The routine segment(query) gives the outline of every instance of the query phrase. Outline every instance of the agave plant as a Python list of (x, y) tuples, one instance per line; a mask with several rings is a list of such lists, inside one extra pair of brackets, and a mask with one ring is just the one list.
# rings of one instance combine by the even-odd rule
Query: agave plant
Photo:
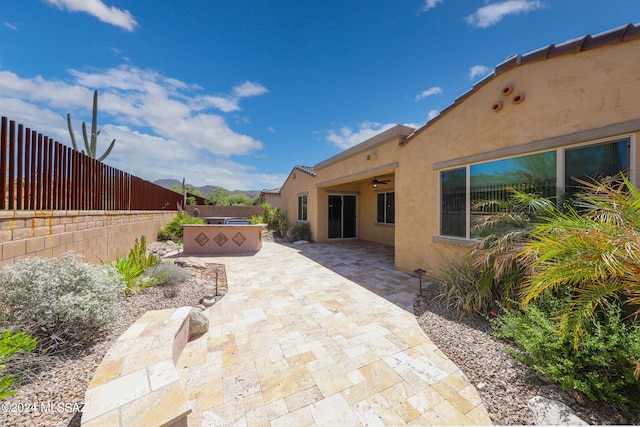
[(625, 176), (621, 175), (599, 182), (580, 181), (584, 189), (565, 210), (554, 209), (545, 222), (536, 224), (531, 234), (532, 238), (523, 248), (520, 254), (522, 261), (531, 266), (530, 274), (521, 289), (522, 300), (525, 305), (539, 297), (547, 289), (568, 288), (572, 296), (566, 312), (561, 316), (559, 326), (562, 331), (572, 337), (576, 349), (584, 336), (587, 322), (592, 320), (597, 309), (606, 307), (614, 300), (619, 300), (638, 315), (640, 302), (640, 193)]

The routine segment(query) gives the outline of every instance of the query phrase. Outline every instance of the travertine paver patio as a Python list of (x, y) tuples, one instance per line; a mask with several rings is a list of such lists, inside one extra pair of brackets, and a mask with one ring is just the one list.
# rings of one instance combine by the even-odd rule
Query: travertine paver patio
[(392, 248), (358, 241), (345, 243), (289, 246), (265, 241), (262, 250), (255, 255), (205, 259), (226, 265), (229, 293), (209, 310), (210, 326), (208, 333), (188, 344), (176, 364), (193, 409), (189, 419), (189, 426), (245, 425), (298, 426), (467, 425), (491, 423), (479, 395), (460, 370), (424, 335), (413, 314), (412, 303), (418, 287), (418, 278), (394, 269)]

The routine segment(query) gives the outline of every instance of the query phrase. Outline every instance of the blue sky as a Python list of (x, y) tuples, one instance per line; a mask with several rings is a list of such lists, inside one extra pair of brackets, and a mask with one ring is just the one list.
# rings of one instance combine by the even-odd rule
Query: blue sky
[(463, 94), (509, 56), (640, 21), (640, 1), (632, 0), (127, 0), (0, 0), (0, 113), (70, 146), (65, 114), (70, 113), (78, 139), (82, 121), (90, 122), (93, 90), (100, 92), (98, 154), (102, 153), (114, 137), (117, 143), (105, 163), (152, 181), (162, 178), (185, 179), (194, 186), (217, 185), (233, 190), (279, 188), (293, 166), (315, 164), (394, 125), (420, 126)]

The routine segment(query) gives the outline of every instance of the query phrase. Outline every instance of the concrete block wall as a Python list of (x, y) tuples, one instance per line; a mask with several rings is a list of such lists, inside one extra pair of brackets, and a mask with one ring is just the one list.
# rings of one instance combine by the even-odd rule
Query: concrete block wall
[(95, 263), (112, 260), (117, 256), (126, 254), (134, 246), (136, 238), (145, 235), (148, 242), (155, 241), (160, 227), (169, 221), (176, 215), (176, 211), (0, 211), (0, 267), (9, 264), (13, 264), (21, 259), (34, 256), (43, 257), (57, 257), (68, 251), (84, 254), (84, 261)]
[(207, 205), (198, 205), (196, 206), (186, 206), (186, 212), (192, 215), (195, 208), (198, 208), (200, 217), (244, 217), (249, 218), (252, 216), (262, 215), (265, 209), (261, 206), (229, 206)]

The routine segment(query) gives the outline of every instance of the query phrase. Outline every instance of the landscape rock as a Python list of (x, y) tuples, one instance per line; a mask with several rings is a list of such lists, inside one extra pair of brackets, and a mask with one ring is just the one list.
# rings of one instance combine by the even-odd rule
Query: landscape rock
[(200, 303), (201, 304), (206, 307), (209, 307), (215, 304), (216, 300), (215, 301), (215, 297), (211, 296), (205, 296), (199, 301)]
[(209, 323), (208, 317), (203, 314), (199, 309), (192, 308), (189, 314), (189, 341), (201, 336), (208, 331)]
[(560, 402), (540, 396), (535, 396), (528, 401), (528, 406), (533, 415), (535, 425), (587, 425), (587, 423), (576, 415), (569, 407)]
[(174, 260), (174, 264), (184, 268), (191, 268), (195, 269), (202, 270), (206, 269), (206, 265), (205, 262), (199, 259), (186, 257), (187, 258), (178, 258)]
[(311, 243), (307, 240), (299, 240), (292, 243), (295, 245), (305, 245)]

